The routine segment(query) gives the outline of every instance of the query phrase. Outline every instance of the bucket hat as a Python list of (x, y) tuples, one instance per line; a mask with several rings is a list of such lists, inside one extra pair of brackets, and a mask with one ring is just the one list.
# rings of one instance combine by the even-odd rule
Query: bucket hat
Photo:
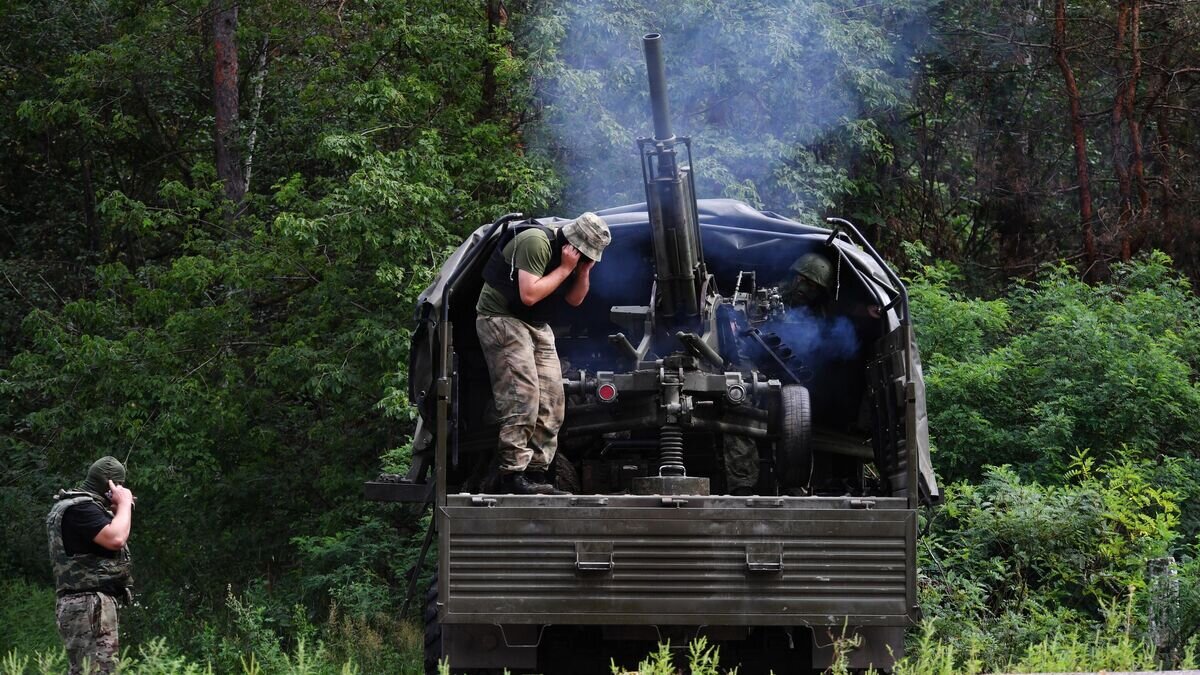
[(584, 255), (594, 261), (600, 261), (602, 252), (611, 241), (611, 235), (608, 226), (602, 218), (591, 212), (585, 212), (574, 220), (565, 224), (562, 228), (563, 236)]

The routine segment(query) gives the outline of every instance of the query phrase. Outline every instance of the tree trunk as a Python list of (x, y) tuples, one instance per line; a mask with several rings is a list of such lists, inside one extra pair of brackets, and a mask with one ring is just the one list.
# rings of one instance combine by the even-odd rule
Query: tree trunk
[(1066, 17), (1065, 0), (1056, 0), (1055, 21), (1053, 44), (1055, 59), (1063, 75), (1069, 106), (1069, 120), (1075, 151), (1077, 177), (1079, 185), (1079, 203), (1085, 262), (1085, 278), (1095, 278), (1097, 273), (1094, 269), (1097, 259), (1097, 255), (1094, 231), (1093, 207), (1090, 186), (1086, 138), (1082, 115), (1079, 90), (1071, 67), (1067, 57), (1066, 38)]
[(80, 161), (82, 183), (84, 220), (87, 233), (87, 243), (89, 253), (98, 253), (101, 247), (98, 222), (96, 217), (95, 188), (93, 183), (92, 164), (92, 153), (89, 145), (81, 152)]
[(226, 199), (234, 203), (234, 213), (243, 198), (245, 188), (237, 136), (239, 96), (238, 83), (238, 58), (236, 38), (238, 8), (234, 0), (213, 0), (211, 7), (213, 16), (214, 58), (213, 95), (215, 113), (215, 139), (217, 176), (224, 183)]
[[(1161, 187), (1159, 194), (1159, 217), (1163, 231), (1160, 234), (1160, 240), (1166, 242), (1171, 249), (1179, 234), (1173, 223), (1174, 218), (1173, 205), (1174, 201), (1172, 184), (1173, 180), (1171, 142), (1168, 111), (1169, 97), (1164, 97), (1162, 104), (1157, 106), (1155, 115), (1156, 147), (1156, 162), (1158, 166), (1159, 183)], [(1162, 90), (1166, 91), (1171, 75), (1165, 71), (1159, 76), (1163, 83)]]
[(1145, 176), (1141, 122), (1135, 113), (1136, 93), (1142, 71), (1140, 31), (1141, 0), (1131, 0), (1130, 48), (1131, 52), (1131, 71), (1125, 101), (1131, 148), (1130, 166), (1137, 191), (1138, 207), (1134, 217), (1133, 240), (1132, 244), (1134, 251), (1140, 248), (1147, 235), (1146, 228), (1150, 199)]
[(261, 109), (269, 45), (268, 38), (264, 37), (254, 73), (251, 77), (253, 85), (253, 98), (250, 104), (251, 108), (250, 128), (246, 146), (247, 146), (243, 190), (243, 194), (248, 193), (250, 189), (252, 170), (258, 130), (258, 122)]
[(1110, 127), (1113, 169), (1117, 181), (1119, 198), (1116, 230), (1121, 242), (1120, 254), (1123, 261), (1128, 262), (1131, 256), (1132, 189), (1128, 167), (1130, 163), (1122, 135), (1127, 109), (1126, 98), (1129, 93), (1129, 77), (1123, 75), (1122, 54), (1125, 44), (1130, 11), (1128, 3), (1122, 0), (1118, 5), (1115, 29), (1115, 42), (1113, 52), (1113, 64), (1116, 77), (1115, 92), (1112, 108)]
[(485, 4), (487, 24), (487, 51), (484, 55), (481, 107), (477, 114), (479, 121), (495, 117), (498, 104), (497, 93), (496, 63), (490, 52), (492, 44), (498, 39), (498, 29), (507, 23), (507, 12), (502, 0), (485, 0)]

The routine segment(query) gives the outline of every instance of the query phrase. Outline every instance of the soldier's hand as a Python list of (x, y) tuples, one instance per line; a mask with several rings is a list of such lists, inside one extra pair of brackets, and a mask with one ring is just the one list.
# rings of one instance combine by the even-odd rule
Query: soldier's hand
[(560, 265), (569, 271), (573, 271), (579, 262), (581, 255), (580, 251), (571, 244), (565, 244), (562, 249)]
[(109, 480), (109, 487), (111, 494), (110, 500), (116, 508), (124, 504), (133, 505), (135, 501), (133, 493), (124, 486), (115, 484), (113, 481)]
[(582, 259), (579, 263), (577, 267), (577, 271), (581, 273), (585, 274), (589, 273), (592, 268), (595, 264), (595, 261), (589, 258), (587, 259)]

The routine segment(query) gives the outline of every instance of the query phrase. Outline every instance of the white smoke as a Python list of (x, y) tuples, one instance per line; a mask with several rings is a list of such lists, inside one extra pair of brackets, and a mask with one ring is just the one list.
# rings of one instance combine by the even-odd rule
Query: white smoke
[(926, 1), (875, 3), (858, 0), (784, 0), (777, 2), (742, 0), (631, 3), (605, 0), (556, 4), (534, 19), (536, 39), (550, 40), (554, 48), (537, 52), (536, 82), (545, 116), (530, 145), (560, 165), (567, 183), (565, 211), (569, 213), (644, 200), (634, 138), (652, 133), (641, 38), (646, 31), (662, 33), (675, 134), (693, 137), (696, 148), (696, 175), (699, 197), (734, 197), (788, 215), (810, 217), (829, 205), (830, 196), (846, 188), (848, 158), (837, 154), (842, 147), (871, 147), (881, 141), (875, 121), (896, 108), (906, 95), (914, 53), (927, 42)]

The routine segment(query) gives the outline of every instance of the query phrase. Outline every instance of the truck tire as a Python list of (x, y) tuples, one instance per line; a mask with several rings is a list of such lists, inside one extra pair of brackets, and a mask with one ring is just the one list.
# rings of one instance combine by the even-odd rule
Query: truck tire
[(565, 455), (560, 452), (555, 454), (551, 464), (552, 482), (555, 488), (579, 495), (582, 489), (580, 478), (574, 466)]
[(781, 394), (779, 438), (777, 443), (775, 460), (777, 477), (784, 488), (801, 488), (808, 487), (811, 481), (813, 462), (811, 443), (812, 429), (811, 404), (808, 389), (801, 385), (784, 385)]
[(426, 675), (436, 675), (442, 652), (442, 638), (437, 605), (439, 597), (438, 584), (438, 575), (435, 570), (425, 596), (424, 615), (424, 671)]

